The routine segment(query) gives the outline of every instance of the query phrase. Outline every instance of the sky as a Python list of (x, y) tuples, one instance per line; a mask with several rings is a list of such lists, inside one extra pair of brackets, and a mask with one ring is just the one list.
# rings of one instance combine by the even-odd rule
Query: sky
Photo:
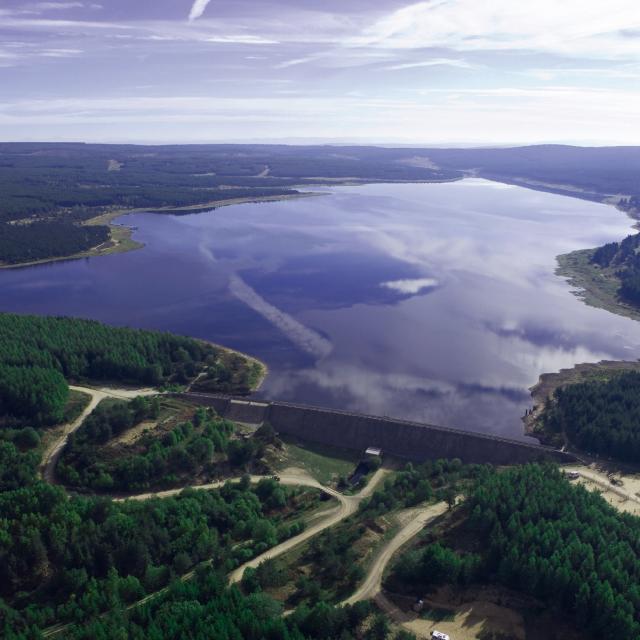
[(40, 1), (0, 0), (0, 140), (51, 140), (154, 143), (232, 142), (315, 142), (400, 144), (497, 145), (551, 142), (581, 144), (640, 144), (640, 2), (636, 0), (431, 0), (416, 3), (405, 0), (115, 0)]

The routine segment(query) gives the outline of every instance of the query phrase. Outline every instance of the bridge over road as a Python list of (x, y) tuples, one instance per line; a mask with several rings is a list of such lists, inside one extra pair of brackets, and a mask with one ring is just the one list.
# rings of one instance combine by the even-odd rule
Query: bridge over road
[(277, 401), (260, 401), (236, 398), (222, 395), (188, 392), (177, 395), (200, 405), (213, 407), (221, 415), (231, 420), (252, 424), (270, 423), (279, 433), (315, 443), (362, 451), (371, 446), (381, 448), (384, 453), (414, 461), (443, 458), (458, 458), (467, 463), (489, 463), (499, 465), (519, 464), (547, 460), (563, 463), (576, 462), (576, 458), (570, 453), (531, 443), (467, 431), (385, 417), (381, 417)]

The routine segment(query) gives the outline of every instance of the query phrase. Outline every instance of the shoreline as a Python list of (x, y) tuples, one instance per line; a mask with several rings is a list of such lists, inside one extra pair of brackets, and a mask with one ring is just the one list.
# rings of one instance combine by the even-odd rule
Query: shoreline
[[(610, 360), (603, 360), (596, 363), (579, 363), (570, 368), (540, 374), (537, 382), (529, 389), (533, 406), (522, 418), (525, 434), (539, 439), (541, 443), (561, 447), (570, 446), (565, 434), (547, 433), (539, 421), (546, 402), (551, 400), (556, 389), (588, 381), (605, 381), (618, 373), (629, 371), (640, 371), (640, 361)], [(620, 282), (612, 270), (603, 269), (591, 263), (591, 258), (598, 247), (578, 250), (556, 256), (557, 266), (554, 273), (565, 279), (570, 286), (574, 288), (570, 293), (581, 300), (586, 305), (604, 310), (640, 322), (640, 310), (620, 300), (617, 293)], [(633, 229), (640, 230), (640, 210), (621, 206), (621, 198), (605, 197), (600, 200), (603, 204), (611, 205), (635, 221)]]
[[(81, 223), (82, 225), (91, 226), (103, 225), (109, 227), (111, 237), (107, 242), (79, 253), (11, 264), (0, 264), (0, 270), (25, 268), (58, 262), (125, 253), (143, 248), (145, 244), (132, 240), (132, 229), (122, 224), (114, 224), (113, 220), (130, 214), (147, 213), (173, 215), (185, 215), (201, 213), (228, 206), (285, 201), (330, 195), (326, 192), (303, 191), (293, 194), (282, 194), (270, 196), (248, 196), (235, 198), (214, 200), (200, 204), (188, 205), (181, 207), (169, 206), (157, 208), (143, 208), (121, 209), (101, 213)], [(377, 180), (353, 178), (333, 178), (318, 177), (308, 178), (309, 182), (293, 185), (292, 189), (306, 189), (315, 187), (360, 186), (371, 184), (431, 184), (450, 183), (464, 180), (467, 176), (453, 178), (428, 180), (411, 180), (405, 181), (395, 180)]]
[(147, 213), (173, 215), (185, 215), (205, 212), (227, 206), (246, 204), (283, 201), (327, 195), (320, 192), (301, 192), (303, 193), (256, 197), (251, 196), (222, 200), (215, 200), (202, 204), (179, 207), (164, 207), (157, 209), (142, 208), (126, 209), (104, 212), (83, 222), (83, 226), (96, 226), (101, 225), (108, 226), (110, 231), (110, 238), (107, 242), (79, 253), (11, 264), (0, 264), (0, 270), (6, 270), (24, 268), (58, 262), (125, 253), (143, 248), (145, 244), (132, 240), (133, 229), (122, 224), (112, 223), (115, 219), (132, 214)]
[[(595, 308), (599, 308), (621, 316), (640, 321), (640, 309), (621, 300), (617, 292), (621, 283), (614, 269), (604, 269), (591, 263), (590, 259), (598, 247), (583, 249), (556, 256), (557, 266), (555, 270), (555, 274), (564, 278), (570, 286), (575, 288), (571, 293), (586, 304)], [(602, 199), (601, 203), (610, 205), (627, 215), (634, 222), (633, 227), (636, 231), (640, 230), (640, 210), (636, 208), (621, 206), (620, 197), (615, 201), (611, 197)]]
[[(525, 434), (539, 439), (542, 444), (550, 444), (554, 446), (561, 446), (569, 444), (564, 440), (564, 434), (552, 434), (545, 432), (539, 420), (547, 401), (551, 399), (555, 391), (559, 388), (590, 381), (606, 381), (616, 374), (632, 371), (640, 371), (640, 359), (635, 361), (602, 360), (596, 363), (579, 363), (570, 368), (563, 368), (556, 372), (544, 373), (540, 374), (537, 382), (529, 389), (533, 403), (532, 409), (522, 419)], [(563, 439), (560, 443), (553, 441), (559, 438)]]
[(208, 340), (197, 338), (192, 338), (200, 342), (213, 347), (228, 354), (236, 355), (251, 363), (257, 364), (260, 368), (260, 375), (255, 385), (251, 387), (249, 396), (260, 390), (269, 373), (269, 367), (265, 362), (256, 357), (221, 344)]

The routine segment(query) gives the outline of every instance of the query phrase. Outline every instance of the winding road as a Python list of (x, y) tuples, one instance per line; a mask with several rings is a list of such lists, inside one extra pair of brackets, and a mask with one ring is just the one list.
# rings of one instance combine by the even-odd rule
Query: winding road
[[(278, 481), (284, 485), (316, 488), (336, 499), (339, 504), (323, 514), (321, 519), (301, 533), (279, 544), (240, 566), (229, 575), (229, 584), (240, 582), (246, 568), (255, 568), (264, 561), (278, 557), (354, 514), (362, 501), (371, 495), (389, 471), (385, 469), (378, 469), (364, 488), (357, 494), (347, 496), (321, 484), (304, 470), (292, 468), (282, 471)], [(385, 543), (371, 566), (363, 583), (353, 595), (340, 604), (344, 605), (374, 598), (380, 594), (382, 580), (385, 569), (395, 552), (419, 532), (430, 522), (446, 511), (446, 503), (438, 503), (434, 505), (404, 511), (399, 514), (404, 523), (394, 537)], [(107, 398), (130, 399), (140, 395), (154, 395), (159, 393), (152, 389), (113, 389), (104, 387), (99, 389), (73, 386), (72, 390), (92, 396), (90, 401), (78, 418), (64, 427), (59, 438), (50, 444), (44, 452), (40, 472), (45, 482), (56, 483), (55, 468), (58, 460), (68, 441), (70, 435), (76, 431), (102, 400)], [(176, 489), (158, 492), (151, 492), (125, 497), (115, 497), (115, 501), (134, 500), (138, 501), (175, 496), (187, 488), (198, 490), (212, 490), (221, 488), (226, 482), (239, 482), (242, 478), (235, 478), (202, 485), (189, 485)], [(165, 588), (146, 596), (142, 599), (129, 605), (128, 610), (140, 606), (166, 592)], [(52, 637), (64, 631), (70, 625), (61, 623), (43, 631), (43, 637)], [(255, 483), (272, 476), (250, 476), (251, 482)], [(195, 574), (194, 569), (180, 577), (184, 581), (191, 579)]]

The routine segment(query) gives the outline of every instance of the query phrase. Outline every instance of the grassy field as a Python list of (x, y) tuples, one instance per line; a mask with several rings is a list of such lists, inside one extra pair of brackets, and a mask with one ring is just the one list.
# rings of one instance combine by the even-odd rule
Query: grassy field
[(360, 457), (355, 453), (335, 448), (305, 443), (303, 447), (299, 442), (285, 440), (284, 452), (278, 460), (274, 462), (274, 467), (279, 470), (289, 467), (297, 467), (305, 470), (322, 484), (329, 484), (336, 481), (340, 476), (349, 477), (354, 470)]

